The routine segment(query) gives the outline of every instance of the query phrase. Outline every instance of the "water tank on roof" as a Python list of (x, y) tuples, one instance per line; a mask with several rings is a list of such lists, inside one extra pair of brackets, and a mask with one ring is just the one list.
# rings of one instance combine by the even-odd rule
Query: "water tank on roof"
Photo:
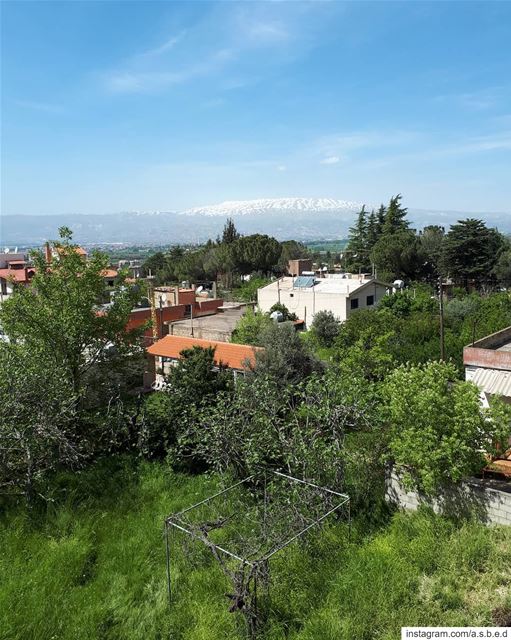
[(270, 318), (275, 322), (282, 322), (284, 318), (283, 313), (280, 311), (276, 311), (278, 310), (274, 311), (270, 314)]

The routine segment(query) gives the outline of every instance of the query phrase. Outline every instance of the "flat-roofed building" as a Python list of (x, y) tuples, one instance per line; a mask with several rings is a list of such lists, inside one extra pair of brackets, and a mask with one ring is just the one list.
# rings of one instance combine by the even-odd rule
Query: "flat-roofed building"
[(287, 277), (281, 278), (258, 290), (258, 305), (261, 311), (269, 312), (273, 305), (277, 303), (283, 304), (291, 312), (296, 314), (298, 318), (304, 321), (306, 326), (311, 324), (316, 313), (320, 311), (329, 311), (342, 323), (357, 309), (372, 308), (386, 295), (390, 286), (373, 278), (348, 274), (327, 274), (323, 279), (312, 276)]

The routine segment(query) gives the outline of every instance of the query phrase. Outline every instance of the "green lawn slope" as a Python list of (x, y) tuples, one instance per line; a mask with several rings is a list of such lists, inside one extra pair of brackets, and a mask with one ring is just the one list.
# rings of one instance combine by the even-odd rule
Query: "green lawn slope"
[[(80, 474), (62, 478), (54, 500), (44, 512), (34, 512), (31, 516), (10, 510), (0, 517), (0, 638), (12, 640), (148, 640), (153, 639), (206, 640), (239, 637), (240, 623), (228, 611), (227, 582), (207, 551), (188, 546), (173, 560), (175, 599), (171, 611), (167, 599), (162, 521), (166, 514), (184, 508), (213, 492), (219, 484), (213, 476), (178, 476), (159, 463), (136, 463), (125, 457)], [(272, 567), (271, 610), (264, 638), (272, 639), (318, 640), (395, 639), (403, 625), (492, 625), (492, 617), (511, 611), (511, 529), (488, 528), (474, 523), (454, 523), (427, 513), (397, 514), (370, 532), (362, 521), (355, 520), (350, 540), (344, 524), (331, 524), (309, 537), (306, 544), (294, 544), (276, 557)]]

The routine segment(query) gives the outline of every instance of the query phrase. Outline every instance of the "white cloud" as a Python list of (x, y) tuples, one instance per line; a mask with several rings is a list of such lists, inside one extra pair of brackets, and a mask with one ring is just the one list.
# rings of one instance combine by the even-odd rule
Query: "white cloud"
[(330, 156), (320, 160), (321, 164), (325, 165), (329, 165), (336, 164), (340, 162), (340, 157), (338, 156)]
[(186, 32), (184, 30), (178, 34), (170, 38), (159, 46), (152, 49), (146, 50), (137, 56), (141, 58), (148, 57), (156, 57), (161, 55), (172, 49), (183, 40)]
[(222, 69), (226, 63), (234, 57), (235, 53), (232, 49), (224, 48), (214, 52), (206, 59), (202, 61), (175, 71), (131, 70), (114, 70), (103, 74), (103, 82), (106, 89), (113, 93), (143, 93), (161, 90), (171, 86), (187, 82), (197, 77), (205, 76)]
[(282, 172), (286, 171), (287, 169), (286, 165), (278, 165), (277, 167), (277, 171)]

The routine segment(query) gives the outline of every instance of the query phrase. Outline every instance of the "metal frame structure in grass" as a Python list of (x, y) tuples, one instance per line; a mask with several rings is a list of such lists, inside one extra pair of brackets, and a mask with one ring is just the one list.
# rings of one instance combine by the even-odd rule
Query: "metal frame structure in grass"
[(244, 614), (249, 638), (255, 638), (262, 625), (258, 602), (258, 588), (263, 588), (269, 594), (269, 561), (273, 556), (317, 526), (332, 514), (347, 510), (347, 520), (350, 525), (350, 499), (347, 495), (274, 470), (264, 470), (250, 476), (179, 512), (165, 517), (165, 535), (168, 595), (172, 604), (170, 528), (174, 528), (207, 546), (233, 584), (233, 594), (227, 594), (231, 601), (230, 611)]

